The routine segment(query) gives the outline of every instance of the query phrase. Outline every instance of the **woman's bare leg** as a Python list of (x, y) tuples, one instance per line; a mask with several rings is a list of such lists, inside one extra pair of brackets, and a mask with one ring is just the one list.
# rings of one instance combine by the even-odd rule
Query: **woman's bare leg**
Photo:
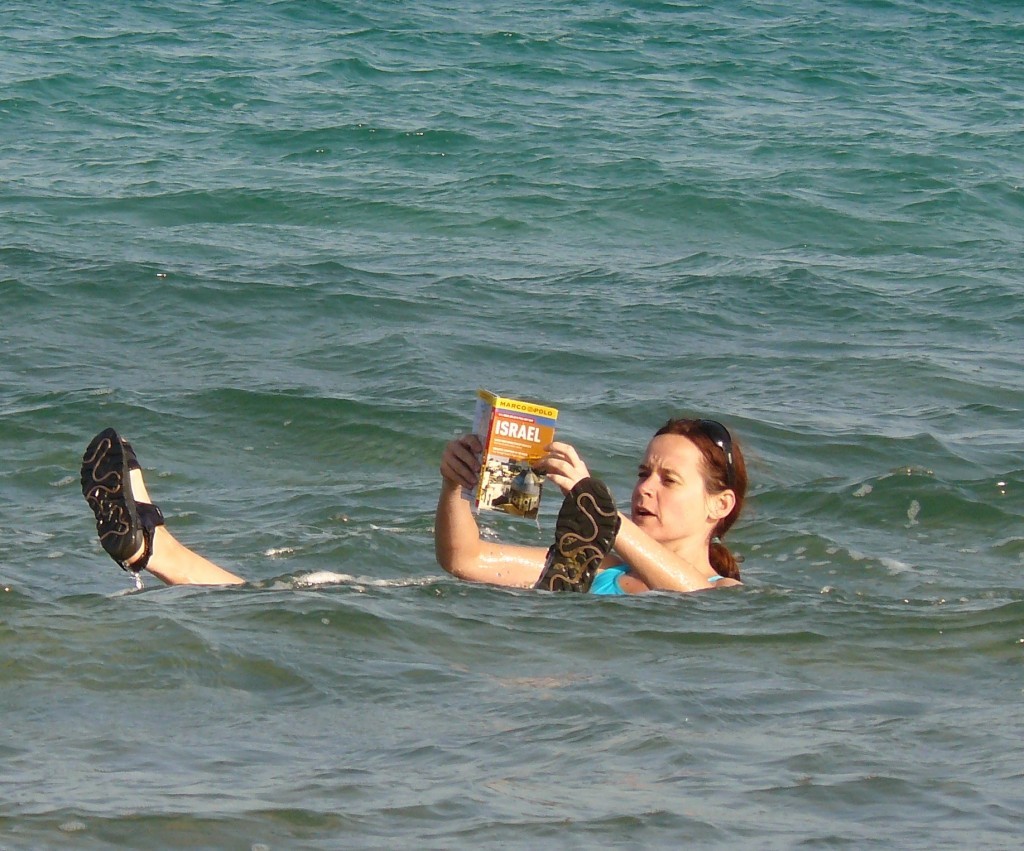
[[(152, 554), (146, 569), (167, 584), (217, 585), (242, 584), (245, 580), (215, 564), (179, 542), (165, 526), (157, 526), (153, 531)], [(129, 472), (132, 493), (137, 502), (151, 503), (141, 470), (134, 469)], [(143, 555), (144, 546), (128, 561), (129, 567)]]
[(165, 527), (163, 515), (150, 499), (139, 462), (130, 443), (112, 428), (105, 428), (93, 438), (83, 454), (81, 473), (82, 492), (95, 517), (97, 533), (106, 552), (123, 568), (135, 574), (146, 568), (167, 584), (223, 585), (244, 583), (241, 578), (221, 568), (178, 542)]

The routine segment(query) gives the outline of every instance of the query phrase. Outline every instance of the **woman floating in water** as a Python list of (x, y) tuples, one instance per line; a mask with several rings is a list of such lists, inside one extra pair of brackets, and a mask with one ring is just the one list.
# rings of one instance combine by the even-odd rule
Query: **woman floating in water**
[(449, 572), (463, 579), (517, 587), (537, 587), (607, 594), (638, 593), (651, 590), (690, 591), (740, 584), (737, 562), (721, 540), (740, 515), (748, 481), (742, 453), (726, 428), (716, 421), (699, 419), (672, 419), (659, 429), (648, 445), (634, 485), (629, 516), (619, 514), (606, 487), (593, 477), (571, 444), (552, 443), (542, 465), (547, 478), (566, 494), (556, 525), (556, 543), (550, 550), (481, 541), (475, 516), (460, 491), (475, 484), (481, 445), (475, 434), (461, 437), (448, 443), (441, 460), (442, 487), (435, 525), (435, 546), (438, 563)]
[[(722, 423), (703, 419), (672, 419), (658, 431), (647, 446), (632, 493), (629, 517), (619, 513), (605, 484), (594, 478), (571, 444), (553, 442), (540, 467), (565, 495), (556, 523), (555, 543), (548, 549), (482, 541), (474, 512), (462, 491), (475, 485), (481, 450), (479, 439), (470, 433), (447, 444), (441, 459), (442, 486), (436, 513), (435, 550), (439, 565), (461, 579), (505, 586), (603, 594), (623, 594), (659, 590), (686, 592), (741, 584), (736, 561), (721, 540), (740, 515), (747, 487), (746, 467), (740, 449)], [(182, 544), (167, 529), (161, 511), (151, 501), (133, 447), (113, 429), (104, 429), (92, 441), (84, 454), (81, 475), (83, 493), (94, 513), (98, 535), (106, 552), (132, 575), (147, 570), (167, 584), (225, 585), (245, 582)]]

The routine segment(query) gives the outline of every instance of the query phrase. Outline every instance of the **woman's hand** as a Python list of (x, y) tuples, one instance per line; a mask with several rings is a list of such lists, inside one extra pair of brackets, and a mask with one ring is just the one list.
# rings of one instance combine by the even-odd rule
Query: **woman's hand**
[(541, 466), (546, 475), (548, 480), (552, 482), (566, 495), (575, 484), (591, 475), (587, 465), (583, 462), (575, 448), (568, 443), (553, 442), (547, 448), (548, 453), (542, 461)]
[(456, 438), (448, 443), (443, 452), (440, 465), (440, 471), (443, 478), (451, 484), (471, 489), (477, 485), (480, 457), (483, 448), (478, 437), (471, 433)]

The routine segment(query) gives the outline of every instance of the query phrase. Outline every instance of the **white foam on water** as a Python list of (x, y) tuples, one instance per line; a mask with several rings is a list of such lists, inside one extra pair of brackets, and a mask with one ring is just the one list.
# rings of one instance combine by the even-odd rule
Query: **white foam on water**
[(293, 581), (294, 586), (299, 587), (316, 587), (328, 585), (354, 583), (358, 581), (353, 575), (338, 573), (327, 571), (318, 571), (302, 576), (296, 577)]
[(432, 584), (440, 579), (436, 576), (428, 576), (411, 579), (384, 579), (364, 577), (358, 577), (348, 574), (329, 571), (316, 571), (311, 573), (295, 577), (292, 583), (294, 587), (321, 587), (333, 585), (355, 585), (361, 588), (366, 587), (388, 588), (417, 587)]
[(892, 575), (897, 575), (910, 572), (914, 570), (913, 566), (895, 559), (889, 558), (880, 558), (879, 560), (883, 567)]

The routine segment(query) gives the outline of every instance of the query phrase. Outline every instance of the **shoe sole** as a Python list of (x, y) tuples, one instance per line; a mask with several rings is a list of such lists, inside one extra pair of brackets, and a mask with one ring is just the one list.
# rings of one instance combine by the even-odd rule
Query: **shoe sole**
[(134, 453), (112, 427), (102, 431), (93, 438), (83, 456), (81, 475), (82, 492), (94, 514), (99, 540), (105, 551), (121, 566), (144, 545), (144, 537), (128, 476), (133, 462), (137, 465)]
[(549, 549), (544, 570), (535, 587), (553, 591), (585, 592), (589, 590), (595, 573), (606, 555), (611, 551), (619, 526), (619, 516), (613, 499), (607, 487), (598, 480), (589, 477), (576, 484), (564, 500), (557, 519), (555, 533), (555, 544)]

